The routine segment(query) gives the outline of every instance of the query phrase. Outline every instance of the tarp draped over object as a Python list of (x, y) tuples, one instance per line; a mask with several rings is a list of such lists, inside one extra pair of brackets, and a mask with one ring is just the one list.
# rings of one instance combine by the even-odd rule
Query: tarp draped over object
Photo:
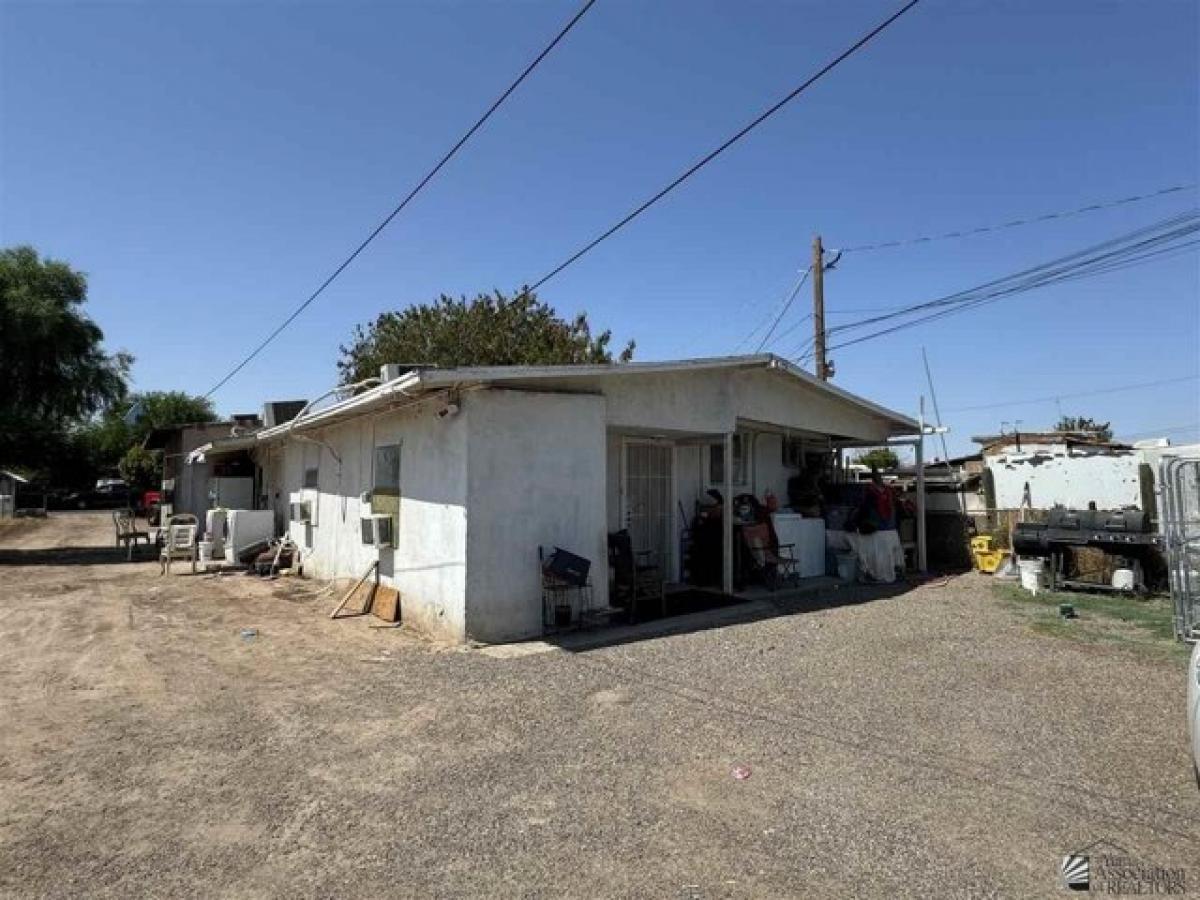
[(898, 569), (903, 571), (905, 564), (904, 550), (897, 531), (888, 529), (864, 535), (852, 531), (844, 533), (846, 541), (857, 557), (860, 572), (877, 582), (892, 583), (896, 580)]

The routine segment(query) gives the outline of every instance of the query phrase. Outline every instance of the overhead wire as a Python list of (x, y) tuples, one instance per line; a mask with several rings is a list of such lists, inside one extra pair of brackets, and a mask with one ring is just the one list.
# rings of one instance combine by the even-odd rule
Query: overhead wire
[(952, 239), (957, 239), (1055, 220), (1059, 220), (1093, 212), (1111, 209), (1196, 188), (1196, 182), (1174, 185), (1150, 192), (1109, 201), (1093, 203), (1074, 209), (1049, 213), (968, 229), (962, 229), (942, 234), (858, 245), (841, 248), (842, 252), (862, 252), (895, 248)]
[(877, 25), (774, 104), (683, 172), (668, 184), (639, 205), (616, 223), (574, 252), (563, 261), (524, 289), (523, 294), (535, 290), (552, 279), (659, 202), (694, 175), (842, 63), (915, 6), (920, 0), (911, 0)]
[[(765, 328), (770, 324), (776, 315), (773, 310), (768, 310), (759, 322), (734, 345), (734, 353), (738, 352), (742, 347), (751, 341)], [(780, 302), (780, 306), (787, 302), (793, 291), (797, 290), (797, 285), (793, 284), (787, 291)], [(807, 269), (800, 272), (798, 279), (806, 278), (808, 273)]]
[(934, 300), (898, 308), (893, 312), (828, 329), (831, 335), (913, 315), (928, 310), (932, 311), (892, 326), (831, 345), (830, 350), (853, 345), (994, 302), (1007, 297), (1059, 283), (1097, 275), (1151, 261), (1167, 253), (1189, 249), (1200, 241), (1180, 241), (1200, 230), (1200, 216), (1190, 211), (1118, 237), (1016, 273)]
[(983, 291), (1016, 283), (1023, 279), (1037, 280), (1056, 276), (1060, 272), (1068, 276), (1085, 266), (1104, 264), (1143, 248), (1200, 231), (1200, 218), (1194, 210), (1166, 218), (1152, 224), (1028, 268), (931, 301), (899, 307), (891, 312), (834, 327), (828, 330), (830, 334), (863, 327), (906, 315), (923, 309), (948, 306), (972, 301)]
[(787, 312), (812, 271), (812, 267), (808, 266), (804, 271), (772, 322), (770, 327), (759, 343), (755, 352), (761, 352), (770, 340), (772, 335)]
[(567, 35), (591, 8), (597, 0), (585, 0), (582, 6), (505, 90), (389, 213), (351, 252), (313, 292), (203, 396), (209, 397), (226, 384), (263, 350), (327, 289), (409, 204), (475, 134)]
[(1091, 397), (1182, 383), (1190, 381), (1200, 380), (1200, 374), (1139, 382), (1086, 391), (1068, 392), (1045, 396), (948, 408), (945, 412), (967, 412), (1054, 402), (1064, 400)]

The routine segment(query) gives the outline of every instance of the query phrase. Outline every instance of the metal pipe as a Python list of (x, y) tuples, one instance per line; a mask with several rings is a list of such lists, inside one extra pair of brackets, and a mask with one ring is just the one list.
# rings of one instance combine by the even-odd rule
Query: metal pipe
[(724, 436), (723, 463), (723, 483), (722, 536), (723, 582), (722, 587), (725, 594), (732, 595), (734, 586), (733, 559), (733, 517), (734, 507), (732, 494), (733, 488), (733, 432), (726, 432)]
[(917, 508), (917, 546), (918, 568), (921, 573), (927, 572), (928, 566), (927, 554), (926, 505), (924, 466), (924, 451), (923, 447), (925, 426), (924, 395), (920, 399), (920, 410), (919, 415), (920, 435), (915, 444)]

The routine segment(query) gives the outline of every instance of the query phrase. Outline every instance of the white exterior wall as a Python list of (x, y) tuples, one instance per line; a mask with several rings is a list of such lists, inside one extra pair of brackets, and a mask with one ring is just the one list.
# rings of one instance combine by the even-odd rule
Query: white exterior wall
[(737, 419), (756, 421), (819, 434), (828, 434), (884, 443), (889, 436), (888, 423), (884, 418), (849, 402), (822, 392), (819, 388), (799, 383), (787, 373), (757, 369), (739, 372), (731, 379), (734, 389), (731, 399)]
[[(320, 462), (316, 525), (288, 522), (289, 535), (304, 549), (305, 573), (323, 579), (359, 579), (373, 560), (379, 559), (381, 582), (399, 590), (404, 620), (442, 639), (461, 640), (465, 637), (466, 459), (467, 427), (463, 415), (439, 420), (428, 402), (406, 410), (359, 419), (307, 434), (328, 443), (342, 458), (340, 467), (329, 451), (304, 440), (289, 438), (280, 450), (262, 456), (267, 469), (265, 479), (273, 507), (285, 517), (290, 494), (302, 489), (305, 467)], [(377, 548), (361, 543), (360, 517), (370, 506), (360, 503), (359, 495), (371, 489), (374, 446), (401, 443), (400, 505), (399, 526), (394, 548)]]
[(1029, 484), (1032, 509), (1047, 509), (1060, 505), (1071, 508), (1084, 509), (1093, 501), (1099, 509), (1114, 509), (1129, 506), (1141, 506), (1138, 473), (1139, 456), (1134, 450), (1107, 453), (1070, 452), (1061, 444), (1053, 448), (1037, 452), (1008, 453), (985, 457), (985, 464), (993, 473), (997, 509), (1013, 509), (1021, 507), (1025, 484)]
[(466, 630), (470, 637), (491, 642), (540, 635), (543, 625), (538, 547), (558, 546), (590, 560), (595, 605), (607, 605), (608, 575), (607, 564), (605, 398), (595, 395), (546, 393), (529, 391), (489, 390), (468, 393), (463, 399), (469, 427)]

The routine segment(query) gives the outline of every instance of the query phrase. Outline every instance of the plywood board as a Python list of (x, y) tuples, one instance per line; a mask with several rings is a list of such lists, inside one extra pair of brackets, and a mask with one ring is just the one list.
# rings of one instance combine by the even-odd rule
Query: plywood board
[(400, 597), (399, 590), (381, 585), (376, 588), (371, 611), (377, 617), (388, 622), (398, 621), (400, 617)]

